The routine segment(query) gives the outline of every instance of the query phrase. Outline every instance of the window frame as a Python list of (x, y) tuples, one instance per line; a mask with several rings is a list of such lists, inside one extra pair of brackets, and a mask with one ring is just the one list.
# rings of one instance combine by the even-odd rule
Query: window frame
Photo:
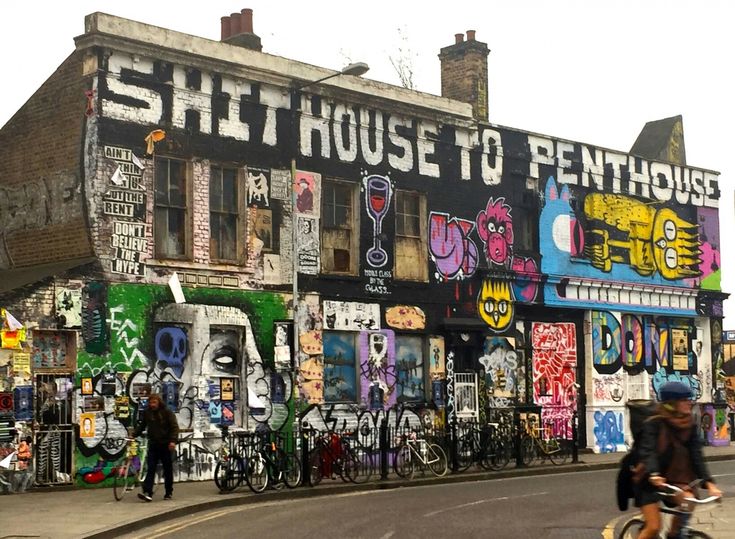
[[(320, 272), (326, 274), (356, 276), (359, 270), (360, 215), (359, 190), (359, 184), (334, 178), (325, 178), (322, 182), (321, 204), (320, 249)], [(332, 230), (348, 230), (350, 235), (350, 268), (346, 271), (341, 271), (333, 269), (329, 269), (325, 267), (325, 235)], [(351, 207), (350, 226), (326, 226), (326, 207), (328, 203), (327, 191), (327, 187), (337, 185), (347, 187), (350, 191)], [(332, 255), (332, 263), (335, 259)]]
[[(426, 193), (420, 191), (397, 189), (395, 193), (395, 249), (393, 275), (394, 280), (408, 281), (413, 282), (428, 282), (429, 278), (428, 265), (428, 230), (427, 198)], [(399, 196), (404, 196), (411, 195), (418, 197), (418, 214), (419, 236), (410, 236), (399, 233), (399, 216), (404, 216), (409, 215), (404, 212), (399, 213), (398, 202)], [(421, 257), (419, 266), (421, 270), (421, 274), (418, 278), (402, 276), (399, 272), (399, 253), (402, 241), (418, 241), (420, 245), (418, 251)]]
[(353, 356), (352, 368), (354, 369), (353, 386), (355, 393), (354, 399), (350, 400), (331, 400), (327, 399), (326, 390), (326, 372), (327, 364), (326, 353), (323, 353), (323, 364), (324, 368), (322, 376), (322, 401), (326, 404), (352, 404), (359, 403), (361, 395), (360, 364), (359, 332), (340, 330), (324, 330), (322, 336), (322, 342), (326, 341), (328, 335), (334, 335), (349, 336), (352, 341), (353, 349)]
[(396, 401), (399, 404), (412, 404), (429, 402), (427, 376), (428, 340), (424, 334), (412, 333), (395, 333), (394, 339), (395, 353), (396, 386), (400, 384), (400, 378), (399, 373), (401, 372), (398, 367), (399, 362), (398, 353), (399, 343), (401, 339), (418, 339), (420, 343), (419, 349), (420, 353), (421, 369), (422, 395), (417, 398), (409, 400), (400, 400), (401, 395), (398, 391), (398, 387), (396, 387)]
[[(248, 223), (247, 207), (245, 201), (246, 180), (244, 166), (231, 163), (212, 162), (209, 166), (209, 195), (208, 202), (209, 238), (209, 258), (212, 263), (219, 264), (242, 265), (246, 262), (246, 239), (245, 229)], [(212, 251), (212, 220), (213, 214), (222, 215), (235, 215), (235, 258), (221, 258)], [(212, 184), (213, 172), (216, 168), (222, 171), (230, 170), (235, 172), (235, 190), (236, 204), (234, 213), (226, 211), (212, 209)]]
[[(159, 260), (191, 260), (193, 240), (192, 227), (193, 171), (192, 163), (188, 160), (166, 156), (155, 156), (154, 161), (153, 196), (153, 227), (154, 259)], [(159, 208), (183, 210), (184, 214), (183, 222), (184, 244), (184, 250), (183, 254), (167, 253), (163, 252), (161, 242), (158, 241), (158, 218), (157, 214)], [(164, 159), (168, 164), (167, 175), (168, 195), (170, 199), (170, 180), (171, 176), (170, 163), (175, 162), (183, 164), (185, 186), (184, 190), (185, 206), (176, 206), (169, 204), (160, 204), (156, 197), (158, 163)], [(170, 233), (166, 222), (166, 234)]]

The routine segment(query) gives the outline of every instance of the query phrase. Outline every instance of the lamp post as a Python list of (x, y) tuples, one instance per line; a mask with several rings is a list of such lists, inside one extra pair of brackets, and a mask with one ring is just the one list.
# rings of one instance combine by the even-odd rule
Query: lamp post
[(337, 76), (345, 75), (362, 76), (369, 70), (369, 66), (363, 62), (356, 62), (348, 65), (340, 71), (335, 72), (327, 76), (313, 81), (294, 83), (291, 88), (292, 128), (291, 162), (292, 222), (292, 281), (293, 309), (294, 369), (298, 369), (300, 352), (298, 318), (299, 307), (298, 270), (298, 241), (297, 198), (295, 186), (296, 174), (296, 159), (299, 154), (299, 141), (297, 125), (297, 113), (298, 109), (297, 92), (302, 89), (322, 82)]

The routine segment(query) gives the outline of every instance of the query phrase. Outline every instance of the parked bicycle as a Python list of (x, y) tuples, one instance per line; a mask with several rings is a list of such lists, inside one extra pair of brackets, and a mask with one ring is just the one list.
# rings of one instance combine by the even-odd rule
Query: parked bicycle
[(240, 451), (247, 445), (244, 435), (233, 435), (229, 430), (227, 426), (222, 426), (222, 444), (216, 453), (216, 459), (217, 463), (214, 472), (214, 481), (220, 492), (231, 492), (240, 486), (245, 477), (245, 453)]
[(147, 471), (147, 439), (143, 438), (139, 440), (132, 438), (126, 438), (126, 455), (122, 464), (115, 469), (113, 479), (113, 491), (115, 500), (120, 502), (126, 493), (134, 490), (142, 484), (145, 478)]
[(520, 443), (520, 452), (521, 460), (526, 466), (531, 464), (537, 458), (549, 459), (555, 465), (560, 465), (567, 461), (570, 456), (569, 449), (564, 441), (553, 435), (551, 427), (538, 425), (538, 419), (536, 415), (531, 415), (528, 419), (525, 426), (525, 430), (521, 436)]
[(412, 479), (416, 467), (427, 468), (437, 477), (445, 475), (448, 470), (448, 464), (447, 457), (443, 449), (439, 445), (427, 442), (425, 438), (419, 437), (415, 431), (410, 433), (402, 435), (395, 457), (394, 466), (396, 472), (401, 478)]
[(312, 486), (318, 485), (324, 477), (334, 477), (336, 473), (345, 481), (356, 483), (362, 483), (368, 481), (372, 473), (372, 467), (369, 452), (353, 439), (351, 432), (340, 434), (332, 432), (322, 433), (313, 429), (305, 429), (306, 432), (315, 432), (314, 447), (309, 453), (308, 459), (309, 465), (309, 481)]
[(499, 423), (489, 423), (481, 428), (472, 426), (457, 440), (457, 471), (466, 471), (474, 461), (487, 470), (501, 470), (510, 462), (512, 441), (502, 436)]
[(301, 481), (301, 464), (298, 452), (294, 451), (287, 453), (282, 449), (287, 439), (278, 433), (263, 433), (260, 437), (255, 451), (247, 457), (245, 479), (250, 489), (255, 493), (260, 493), (264, 491), (270, 486), (274, 488), (280, 488), (284, 485), (291, 489), (297, 487)]
[[(695, 506), (721, 501), (721, 496), (712, 496), (701, 499), (694, 497), (680, 497), (685, 492), (680, 487), (664, 483), (659, 494), (662, 500), (674, 500), (677, 506), (671, 507), (662, 504), (661, 513), (679, 517), (681, 521), (681, 527), (678, 537), (685, 539), (693, 538), (712, 539), (707, 533), (693, 529), (690, 525), (691, 519)], [(624, 526), (619, 535), (619, 539), (634, 539), (638, 537), (641, 531), (645, 526), (643, 516), (639, 515), (630, 519)], [(697, 480), (689, 485), (690, 489), (695, 488), (702, 480)], [(666, 531), (662, 529), (660, 538), (668, 537)]]

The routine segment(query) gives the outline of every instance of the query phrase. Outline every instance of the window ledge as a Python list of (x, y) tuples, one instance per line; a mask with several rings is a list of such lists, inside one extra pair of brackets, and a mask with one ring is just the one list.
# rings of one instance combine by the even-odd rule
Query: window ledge
[(199, 270), (224, 271), (234, 273), (252, 274), (253, 271), (244, 266), (213, 262), (209, 263), (193, 262), (188, 260), (170, 259), (147, 259), (146, 265), (151, 266), (169, 268), (180, 268), (190, 270)]

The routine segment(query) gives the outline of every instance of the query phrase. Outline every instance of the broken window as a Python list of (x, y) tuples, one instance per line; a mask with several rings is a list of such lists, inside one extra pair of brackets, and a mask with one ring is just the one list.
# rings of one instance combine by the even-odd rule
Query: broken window
[(322, 202), (322, 246), (321, 251), (322, 271), (326, 273), (342, 273), (354, 275), (357, 273), (357, 232), (359, 225), (356, 209), (357, 185), (341, 182), (325, 181), (323, 185)]
[(396, 226), (395, 249), (395, 265), (394, 278), (398, 279), (418, 281), (424, 281), (428, 280), (426, 197), (421, 193), (397, 190), (396, 195)]
[(155, 202), (154, 225), (155, 254), (157, 258), (183, 258), (187, 257), (188, 225), (188, 205), (187, 162), (166, 158), (155, 158)]
[(210, 171), (209, 194), (210, 226), (210, 259), (217, 261), (236, 263), (239, 261), (239, 245), (241, 241), (238, 234), (240, 225), (239, 212), (239, 205), (238, 170), (234, 168), (229, 168), (217, 166), (212, 166)]

